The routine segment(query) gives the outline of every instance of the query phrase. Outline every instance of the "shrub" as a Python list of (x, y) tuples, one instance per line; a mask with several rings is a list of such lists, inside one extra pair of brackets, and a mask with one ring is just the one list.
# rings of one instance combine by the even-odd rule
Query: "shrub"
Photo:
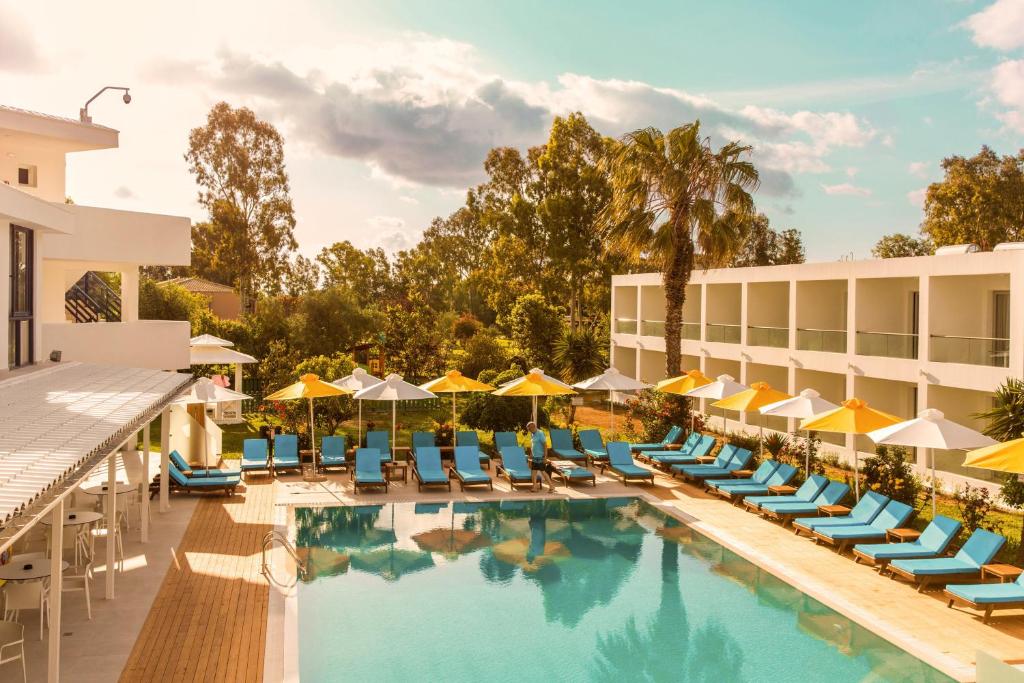
[(790, 455), (789, 449), (790, 445), (790, 439), (784, 434), (777, 432), (772, 432), (763, 438), (764, 449), (775, 459), (788, 460)]
[(451, 331), (454, 337), (460, 340), (468, 340), (477, 334), (482, 329), (482, 324), (475, 316), (470, 313), (464, 313), (452, 323)]
[[(473, 393), (465, 401), (458, 421), (471, 428), (486, 431), (521, 431), (531, 419), (531, 399), (527, 397), (505, 397), (484, 393)], [(481, 381), (497, 386), (502, 383), (516, 378), (524, 374), (519, 367), (513, 367), (503, 372), (483, 371), (479, 377)], [(548, 424), (548, 416), (542, 403), (538, 407), (538, 424), (543, 427)]]
[(467, 377), (478, 377), (484, 370), (492, 370), (500, 372), (508, 368), (509, 357), (505, 347), (494, 332), (487, 330), (482, 330), (470, 338), (464, 344), (465, 355), (460, 358), (459, 369)]
[(881, 446), (874, 457), (865, 459), (861, 468), (865, 488), (876, 491), (881, 494), (913, 506), (916, 504), (921, 488), (921, 481), (913, 472), (910, 464), (906, 458), (907, 452), (905, 448)]
[(995, 532), (999, 531), (999, 525), (995, 523), (987, 523), (987, 518), (994, 506), (994, 502), (988, 489), (984, 487), (973, 487), (967, 483), (962, 488), (958, 488), (954, 494), (954, 499), (965, 530), (969, 534), (980, 528)]
[[(636, 398), (626, 401), (626, 425), (623, 431), (631, 438), (647, 442), (653, 442), (662, 439), (673, 425), (678, 425), (688, 429), (690, 424), (689, 400), (679, 396), (648, 390), (639, 391)], [(632, 426), (633, 421), (640, 423), (640, 433), (636, 433)]]
[[(826, 456), (819, 457), (821, 441), (816, 432), (810, 432), (808, 437), (800, 433), (794, 432), (790, 437), (788, 449), (791, 461), (803, 468), (806, 461), (808, 465), (806, 475), (814, 474), (825, 475)], [(838, 463), (838, 456), (832, 453), (833, 467)]]
[(433, 424), (434, 430), (435, 443), (439, 446), (450, 446), (454, 444), (454, 434), (455, 430), (452, 424), (448, 423), (447, 421), (435, 419)]
[[(999, 497), (1009, 508), (1017, 510), (1024, 510), (1024, 477), (1013, 474), (1009, 474), (1005, 478), (999, 493)], [(1018, 564), (1024, 562), (1024, 526), (1022, 526), (1018, 539), (1017, 558)]]
[(751, 451), (756, 456), (760, 455), (761, 447), (761, 441), (758, 435), (754, 435), (743, 432), (733, 432), (727, 435), (727, 442), (737, 447)]

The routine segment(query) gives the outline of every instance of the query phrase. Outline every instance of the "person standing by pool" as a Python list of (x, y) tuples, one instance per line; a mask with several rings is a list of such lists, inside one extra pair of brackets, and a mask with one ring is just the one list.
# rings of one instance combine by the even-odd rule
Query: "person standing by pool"
[(527, 429), (531, 436), (531, 466), (533, 486), (531, 491), (538, 492), (542, 487), (546, 476), (549, 486), (549, 492), (555, 493), (554, 481), (551, 475), (552, 466), (545, 460), (547, 444), (544, 432), (538, 428), (535, 422), (531, 421), (527, 425)]

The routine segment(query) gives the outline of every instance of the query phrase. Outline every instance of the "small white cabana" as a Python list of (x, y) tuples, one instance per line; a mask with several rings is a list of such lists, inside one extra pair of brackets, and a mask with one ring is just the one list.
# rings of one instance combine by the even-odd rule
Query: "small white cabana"
[[(233, 343), (229, 341), (207, 334), (194, 337), (190, 340), (190, 365), (204, 365), (223, 364), (234, 365), (234, 391), (243, 392), (243, 364), (259, 362), (255, 357), (232, 349)], [(220, 402), (216, 403), (216, 408), (213, 418), (215, 422), (222, 424), (237, 424), (242, 422), (241, 400)]]

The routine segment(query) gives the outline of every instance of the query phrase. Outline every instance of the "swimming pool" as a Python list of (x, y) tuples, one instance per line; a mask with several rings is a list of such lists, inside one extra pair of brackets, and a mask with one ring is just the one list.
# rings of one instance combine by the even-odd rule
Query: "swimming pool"
[(538, 680), (719, 681), (951, 681), (948, 677), (640, 499), (639, 498), (416, 504), (295, 509), (296, 542), (310, 570), (297, 590), (299, 669), (303, 681), (534, 681)]

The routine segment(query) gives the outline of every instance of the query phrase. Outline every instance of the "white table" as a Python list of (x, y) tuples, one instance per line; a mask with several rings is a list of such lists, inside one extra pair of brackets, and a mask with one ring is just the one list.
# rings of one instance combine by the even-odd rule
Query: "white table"
[[(39, 557), (20, 561), (15, 557), (10, 563), (0, 566), (0, 579), (11, 581), (24, 581), (44, 579), (51, 576), (51, 559)], [(62, 561), (62, 570), (67, 570), (70, 565), (67, 561)], [(32, 564), (31, 569), (24, 569), (26, 564)]]
[[(81, 490), (85, 493), (90, 495), (103, 496), (108, 494), (108, 490), (105, 484), (103, 485), (96, 485), (82, 488)], [(138, 491), (138, 486), (126, 483), (118, 482), (116, 485), (116, 495), (123, 495)]]
[[(70, 527), (94, 523), (104, 518), (103, 513), (92, 511), (84, 511), (80, 510), (65, 513), (63, 524), (64, 527)], [(42, 520), (42, 524), (49, 526), (53, 523), (49, 516)]]

